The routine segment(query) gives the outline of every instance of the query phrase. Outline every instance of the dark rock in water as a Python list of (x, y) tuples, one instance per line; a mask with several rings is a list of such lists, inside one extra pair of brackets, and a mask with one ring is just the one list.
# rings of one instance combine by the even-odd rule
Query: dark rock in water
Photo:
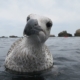
[(74, 35), (75, 36), (80, 36), (80, 29), (76, 30), (76, 31)]
[(18, 38), (18, 36), (17, 36), (16, 36), (13, 35), (8, 37), (12, 38)]
[(3, 36), (0, 37), (1, 38), (7, 38), (9, 37)]
[(72, 37), (72, 34), (68, 33), (66, 32), (68, 31), (63, 31), (59, 33), (58, 36), (59, 37)]
[(50, 37), (55, 37), (55, 35), (50, 35)]

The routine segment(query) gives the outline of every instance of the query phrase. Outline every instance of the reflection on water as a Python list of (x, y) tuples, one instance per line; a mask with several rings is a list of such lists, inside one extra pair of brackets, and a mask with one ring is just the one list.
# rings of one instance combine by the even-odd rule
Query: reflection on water
[[(1, 75), (4, 75), (2, 76), (3, 80), (6, 80), (4, 79), (9, 80), (47, 80), (48, 79), (53, 80), (53, 78), (57, 77), (58, 75), (59, 77), (59, 73), (58, 70), (56, 66), (53, 67), (45, 71), (38, 72), (30, 73), (25, 73), (25, 74), (23, 73), (19, 73), (13, 72), (9, 70), (4, 70), (4, 73), (3, 71)], [(5, 75), (5, 79), (4, 78)], [(51, 77), (52, 79), (50, 79)], [(5, 68), (4, 67), (4, 69), (5, 69)]]
[(26, 77), (28, 78), (22, 77), (15, 77), (17, 78), (13, 77), (12, 80), (45, 80), (44, 77)]
[(10, 75), (8, 76), (7, 76), (4, 78), (3, 79), (1, 78), (3, 80), (44, 80), (46, 79), (42, 76), (34, 76), (28, 77), (30, 76), (25, 76), (17, 75), (15, 76), (11, 75), (13, 76)]
[(64, 38), (52, 37), (54, 38), (49, 38), (47, 42), (45, 43), (47, 44), (49, 48), (51, 53), (52, 53), (54, 61), (54, 67), (50, 70), (44, 73), (42, 73), (38, 75), (31, 76), (24, 74), (26, 75), (21, 75), (13, 74), (5, 70), (4, 65), (4, 61), (7, 53), (11, 45), (17, 38), (5, 38), (7, 39), (3, 38), (0, 38), (0, 80), (80, 80), (80, 38), (78, 37), (65, 38), (63, 37)]

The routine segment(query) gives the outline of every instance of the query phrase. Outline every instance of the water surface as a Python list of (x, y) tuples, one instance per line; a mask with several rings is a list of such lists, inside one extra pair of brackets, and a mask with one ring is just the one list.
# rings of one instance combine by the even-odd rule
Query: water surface
[(46, 45), (49, 47), (50, 51), (53, 56), (54, 62), (54, 68), (51, 68), (53, 69), (49, 71), (40, 75), (30, 76), (22, 75), (18, 75), (12, 74), (5, 70), (4, 65), (4, 61), (8, 51), (12, 43), (18, 39), (19, 38), (0, 38), (0, 80), (80, 80), (80, 37), (70, 37), (72, 38), (66, 37), (68, 38), (62, 37), (63, 38), (56, 37), (52, 37), (50, 38), (46, 41)]

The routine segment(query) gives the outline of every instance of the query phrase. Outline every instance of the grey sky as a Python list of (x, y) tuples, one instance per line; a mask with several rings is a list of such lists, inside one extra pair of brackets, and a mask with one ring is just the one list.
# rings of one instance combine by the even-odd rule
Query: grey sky
[(37, 14), (46, 16), (52, 19), (53, 23), (53, 28), (52, 26), (51, 34), (55, 34), (57, 37), (57, 35), (60, 31), (67, 30), (67, 32), (72, 33), (70, 34), (74, 34), (76, 30), (80, 28), (80, 0), (0, 0), (0, 36), (4, 36), (2, 35), (6, 36), (13, 35), (22, 36), (23, 34), (23, 30), (25, 26), (26, 22), (26, 18), (28, 15), (34, 13), (32, 14)]

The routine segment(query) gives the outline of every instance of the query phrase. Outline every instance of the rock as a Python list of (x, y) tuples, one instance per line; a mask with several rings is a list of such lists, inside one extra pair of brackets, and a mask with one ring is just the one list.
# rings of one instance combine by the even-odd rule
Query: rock
[(18, 36), (17, 36), (16, 36), (13, 35), (8, 37), (12, 38), (18, 38)]
[(66, 32), (68, 31), (63, 31), (59, 33), (58, 36), (59, 37), (72, 37), (72, 34), (68, 33)]
[(55, 35), (50, 35), (50, 37), (55, 37)]
[(1, 38), (7, 38), (9, 37), (3, 36), (0, 37)]
[(74, 34), (74, 36), (80, 36), (80, 29), (76, 30), (76, 32)]

